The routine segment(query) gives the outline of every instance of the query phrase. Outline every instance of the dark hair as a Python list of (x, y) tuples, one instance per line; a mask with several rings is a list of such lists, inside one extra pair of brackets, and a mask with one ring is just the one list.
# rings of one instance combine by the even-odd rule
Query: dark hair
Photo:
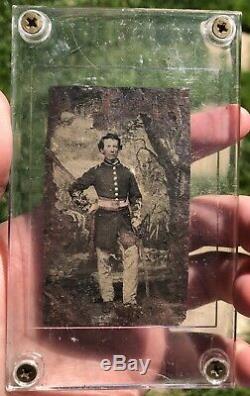
[(106, 135), (101, 138), (98, 144), (98, 147), (99, 151), (103, 149), (104, 147), (104, 140), (108, 139), (117, 140), (118, 144), (118, 150), (122, 150), (122, 146), (120, 137), (115, 133), (107, 133)]

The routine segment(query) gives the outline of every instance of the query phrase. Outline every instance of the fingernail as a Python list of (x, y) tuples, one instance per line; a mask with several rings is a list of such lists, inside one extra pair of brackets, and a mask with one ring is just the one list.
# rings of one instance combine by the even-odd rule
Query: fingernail
[(248, 110), (243, 107), (241, 107), (241, 113), (245, 115), (250, 116), (250, 114)]

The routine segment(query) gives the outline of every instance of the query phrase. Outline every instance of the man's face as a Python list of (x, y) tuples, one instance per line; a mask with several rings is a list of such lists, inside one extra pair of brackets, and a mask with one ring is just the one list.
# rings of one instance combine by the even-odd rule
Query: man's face
[(104, 139), (104, 147), (101, 151), (105, 158), (109, 160), (113, 160), (117, 158), (119, 150), (118, 147), (118, 141), (115, 139)]

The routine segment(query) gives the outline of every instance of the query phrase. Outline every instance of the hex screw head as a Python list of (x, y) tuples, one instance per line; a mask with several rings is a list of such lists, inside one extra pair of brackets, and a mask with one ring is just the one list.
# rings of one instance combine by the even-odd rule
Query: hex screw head
[(22, 16), (21, 21), (21, 25), (23, 29), (26, 33), (33, 34), (37, 34), (41, 29), (43, 25), (43, 20), (40, 14), (34, 11), (26, 11)]
[(212, 30), (213, 34), (218, 38), (220, 39), (224, 39), (228, 37), (232, 32), (232, 26), (231, 22), (229, 18), (225, 16), (220, 16), (213, 21)]
[(38, 374), (36, 365), (26, 362), (26, 363), (19, 364), (21, 365), (16, 369), (16, 377), (19, 383), (22, 383), (27, 385), (31, 383), (36, 379), (37, 375)]

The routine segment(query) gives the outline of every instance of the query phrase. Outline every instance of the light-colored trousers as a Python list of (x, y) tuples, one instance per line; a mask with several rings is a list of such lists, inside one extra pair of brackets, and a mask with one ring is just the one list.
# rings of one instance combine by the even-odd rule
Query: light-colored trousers
[[(126, 249), (122, 248), (123, 276), (123, 304), (131, 304), (136, 303), (136, 299), (138, 282), (138, 272), (139, 254), (137, 246), (133, 245)], [(104, 302), (110, 302), (114, 300), (114, 296), (113, 277), (112, 270), (110, 262), (110, 253), (99, 248), (96, 248), (97, 257), (97, 261), (99, 280), (99, 284), (101, 296)]]

